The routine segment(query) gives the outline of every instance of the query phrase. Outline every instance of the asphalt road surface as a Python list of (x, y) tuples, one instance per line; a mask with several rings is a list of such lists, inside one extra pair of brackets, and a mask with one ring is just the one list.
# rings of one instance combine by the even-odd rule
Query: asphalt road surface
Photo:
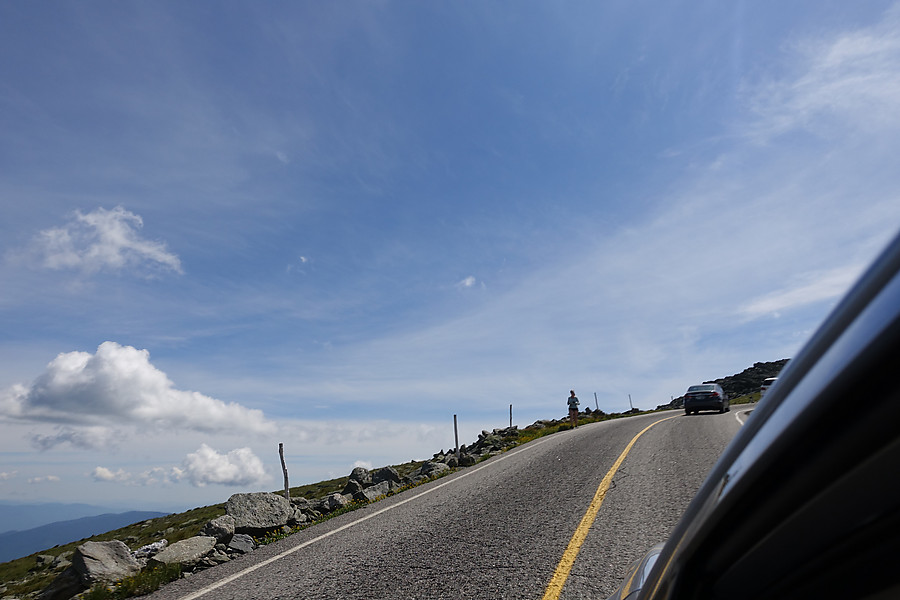
[(230, 562), (169, 584), (151, 596), (152, 600), (292, 599), (395, 599), (467, 598), (490, 599), (607, 598), (622, 581), (627, 566), (657, 541), (663, 541), (721, 453), (747, 417), (747, 408), (738, 406), (723, 414), (705, 413), (688, 417), (681, 412), (669, 411), (592, 424), (542, 438), (447, 477), (340, 516)]

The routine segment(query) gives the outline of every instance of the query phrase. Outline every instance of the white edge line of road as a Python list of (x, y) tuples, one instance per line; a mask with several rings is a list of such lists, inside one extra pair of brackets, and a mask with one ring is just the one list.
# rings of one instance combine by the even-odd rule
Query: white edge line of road
[(333, 535), (414, 500), (475, 473), (482, 469), (500, 462), (513, 455), (552, 440), (552, 435), (503, 454), (488, 463), (467, 471), (458, 476), (422, 491), (387, 507), (376, 511), (321, 535), (306, 541), (276, 555), (222, 579), (206, 587), (179, 598), (179, 600), (193, 600), (246, 575), (258, 569)]
[[(741, 426), (743, 426), (753, 409), (746, 409), (748, 410), (735, 411), (735, 418)], [(743, 420), (741, 419), (743, 415)]]

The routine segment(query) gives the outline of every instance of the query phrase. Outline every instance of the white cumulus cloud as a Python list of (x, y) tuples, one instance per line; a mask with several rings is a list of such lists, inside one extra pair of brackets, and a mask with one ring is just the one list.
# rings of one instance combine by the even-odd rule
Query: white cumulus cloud
[(67, 442), (74, 446), (92, 448), (108, 446), (124, 434), (115, 428), (127, 425), (145, 428), (161, 428), (213, 432), (238, 431), (256, 433), (273, 431), (274, 427), (259, 410), (247, 408), (237, 403), (227, 403), (194, 391), (179, 390), (164, 373), (151, 364), (148, 351), (107, 341), (99, 346), (96, 353), (76, 352), (62, 353), (48, 364), (44, 372), (29, 386), (15, 385), (0, 393), (0, 410), (10, 419), (57, 424), (55, 433), (34, 436), (35, 444), (44, 449)]
[(118, 271), (125, 269), (163, 270), (183, 273), (179, 256), (168, 251), (164, 243), (145, 239), (140, 236), (139, 231), (144, 224), (141, 217), (119, 206), (111, 210), (100, 208), (86, 214), (76, 211), (72, 219), (64, 225), (39, 232), (33, 242), (33, 248), (42, 266), (55, 270), (72, 269), (91, 273), (103, 270)]
[(196, 452), (187, 455), (184, 462), (182, 477), (197, 487), (202, 487), (208, 484), (215, 484), (237, 486), (251, 485), (267, 481), (269, 477), (266, 473), (261, 460), (248, 448), (235, 449), (226, 454), (222, 454), (203, 443)]
[(130, 481), (131, 475), (122, 469), (121, 468), (114, 472), (106, 467), (98, 466), (91, 473), (92, 478), (97, 481), (120, 482)]

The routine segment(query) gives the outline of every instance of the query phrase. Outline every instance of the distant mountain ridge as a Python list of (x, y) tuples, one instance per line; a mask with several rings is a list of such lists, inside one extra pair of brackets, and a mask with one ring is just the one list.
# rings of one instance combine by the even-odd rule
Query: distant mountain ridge
[(122, 507), (118, 509), (108, 506), (103, 506), (81, 503), (47, 502), (33, 502), (27, 503), (4, 500), (0, 500), (0, 534), (30, 529), (56, 521), (64, 521), (103, 514), (122, 512), (132, 507)]
[(165, 516), (170, 513), (147, 511), (131, 511), (122, 513), (110, 513), (64, 521), (60, 521), (21, 531), (10, 531), (0, 534), (0, 562), (5, 562), (31, 554), (35, 552), (82, 539), (152, 518)]

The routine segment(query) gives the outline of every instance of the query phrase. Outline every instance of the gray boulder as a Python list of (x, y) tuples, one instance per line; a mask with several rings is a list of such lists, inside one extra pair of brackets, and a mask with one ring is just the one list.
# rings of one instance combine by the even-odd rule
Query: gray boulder
[(459, 466), (463, 467), (467, 467), (474, 466), (477, 461), (476, 457), (470, 454), (466, 454), (461, 456), (459, 462)]
[(235, 520), (233, 516), (226, 514), (210, 521), (200, 530), (200, 535), (214, 537), (217, 541), (227, 543), (235, 533)]
[(217, 549), (214, 549), (204, 560), (212, 566), (222, 564), (231, 560), (227, 553), (224, 552)]
[(343, 489), (341, 493), (345, 495), (350, 495), (352, 496), (363, 490), (366, 487), (358, 480), (351, 478), (348, 482)]
[(352, 481), (356, 481), (360, 483), (364, 487), (372, 484), (372, 475), (369, 470), (362, 467), (355, 467), (351, 472), (349, 479)]
[(97, 583), (113, 583), (138, 573), (142, 567), (132, 555), (128, 547), (122, 541), (115, 541), (97, 542), (90, 541), (78, 546), (72, 557), (72, 564), (56, 577), (50, 585), (38, 594), (39, 600), (66, 600)]
[(253, 538), (246, 534), (235, 534), (231, 539), (228, 545), (228, 551), (234, 552), (242, 554), (250, 552), (256, 548), (256, 544)]
[(83, 584), (88, 587), (96, 583), (113, 583), (138, 573), (141, 567), (137, 560), (133, 557), (129, 548), (122, 542), (117, 540), (102, 542), (89, 541), (77, 547), (72, 559), (72, 566), (78, 574)]
[(211, 553), (217, 543), (216, 538), (209, 536), (195, 536), (172, 544), (151, 558), (149, 562), (150, 566), (179, 564), (186, 568), (190, 568), (196, 565), (206, 556)]
[(74, 568), (70, 566), (54, 579), (49, 586), (40, 592), (37, 596), (38, 600), (68, 600), (88, 588), (83, 584), (79, 575)]
[(383, 481), (378, 484), (365, 488), (353, 496), (354, 500), (366, 502), (372, 502), (387, 495), (396, 485), (388, 481)]
[(311, 506), (311, 502), (307, 499), (303, 497), (291, 497), (291, 504), (296, 508), (302, 510), (308, 510)]
[(398, 472), (392, 467), (388, 466), (380, 469), (372, 476), (372, 484), (377, 484), (383, 481), (391, 481), (398, 484), (402, 481)]
[(37, 570), (45, 568), (50, 567), (56, 559), (56, 556), (43, 554), (39, 555), (35, 558), (35, 566), (34, 570)]
[(419, 470), (419, 475), (426, 477), (433, 477), (450, 471), (450, 467), (446, 464), (441, 462), (426, 461)]
[(226, 513), (234, 518), (235, 524), (235, 532), (251, 534), (282, 527), (288, 523), (294, 515), (294, 509), (289, 501), (282, 496), (266, 492), (256, 492), (258, 493), (233, 494), (226, 503)]
[(328, 510), (331, 511), (337, 510), (346, 506), (352, 501), (346, 496), (340, 493), (334, 493), (325, 498), (325, 499)]

